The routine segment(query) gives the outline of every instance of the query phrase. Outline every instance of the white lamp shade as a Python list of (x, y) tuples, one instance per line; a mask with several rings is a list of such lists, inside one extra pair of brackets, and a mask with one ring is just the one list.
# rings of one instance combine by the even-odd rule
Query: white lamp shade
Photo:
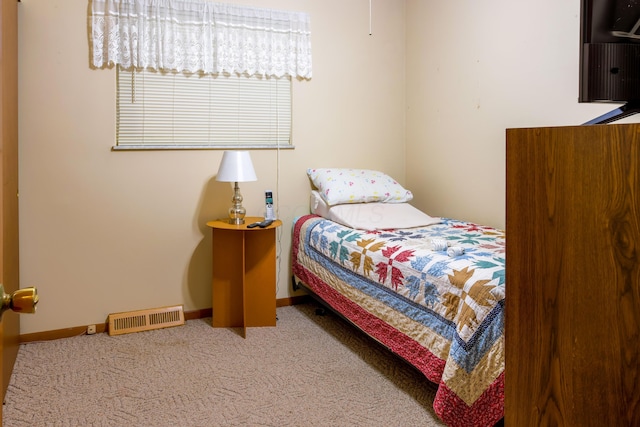
[(257, 179), (253, 166), (249, 151), (224, 151), (217, 175), (216, 180), (224, 182), (239, 182), (256, 181)]

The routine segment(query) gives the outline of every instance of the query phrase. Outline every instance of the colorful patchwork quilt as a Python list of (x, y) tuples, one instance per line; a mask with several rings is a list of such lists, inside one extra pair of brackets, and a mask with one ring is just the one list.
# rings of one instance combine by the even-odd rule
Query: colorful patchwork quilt
[(305, 215), (294, 222), (292, 267), (294, 276), (315, 294), (357, 326), (413, 365), (439, 387), (434, 402), (435, 413), (449, 426), (492, 426), (504, 416), (504, 364), (505, 235), (501, 230), (456, 220), (443, 218), (440, 223), (421, 228), (369, 231), (352, 229), (315, 215)]

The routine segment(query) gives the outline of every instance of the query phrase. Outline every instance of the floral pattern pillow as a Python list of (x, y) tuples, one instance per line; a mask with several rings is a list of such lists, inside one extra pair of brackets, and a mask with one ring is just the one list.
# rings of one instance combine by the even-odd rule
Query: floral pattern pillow
[(319, 168), (307, 170), (307, 174), (325, 202), (330, 205), (376, 202), (391, 203), (403, 203), (412, 200), (413, 194), (388, 175), (378, 171), (362, 169), (348, 169)]

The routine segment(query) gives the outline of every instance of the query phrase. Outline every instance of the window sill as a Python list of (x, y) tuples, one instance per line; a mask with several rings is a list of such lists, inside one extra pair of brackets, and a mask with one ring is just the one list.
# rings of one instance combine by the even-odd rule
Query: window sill
[(250, 149), (259, 150), (277, 150), (275, 149), (286, 150), (293, 149), (296, 147), (292, 145), (238, 145), (227, 145), (229, 146), (219, 145), (214, 146), (208, 145), (155, 145), (146, 144), (142, 145), (117, 145), (112, 147), (112, 151), (143, 151), (166, 150), (252, 150)]

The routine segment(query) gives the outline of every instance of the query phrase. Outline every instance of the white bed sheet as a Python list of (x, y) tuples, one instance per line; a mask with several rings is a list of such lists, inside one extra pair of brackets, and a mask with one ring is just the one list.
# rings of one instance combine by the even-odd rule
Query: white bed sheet
[(442, 222), (439, 218), (430, 216), (407, 203), (386, 203), (374, 202), (368, 203), (346, 204), (331, 206), (327, 204), (316, 190), (311, 190), (310, 207), (312, 213), (349, 227), (364, 230), (382, 230), (408, 228), (422, 227)]

